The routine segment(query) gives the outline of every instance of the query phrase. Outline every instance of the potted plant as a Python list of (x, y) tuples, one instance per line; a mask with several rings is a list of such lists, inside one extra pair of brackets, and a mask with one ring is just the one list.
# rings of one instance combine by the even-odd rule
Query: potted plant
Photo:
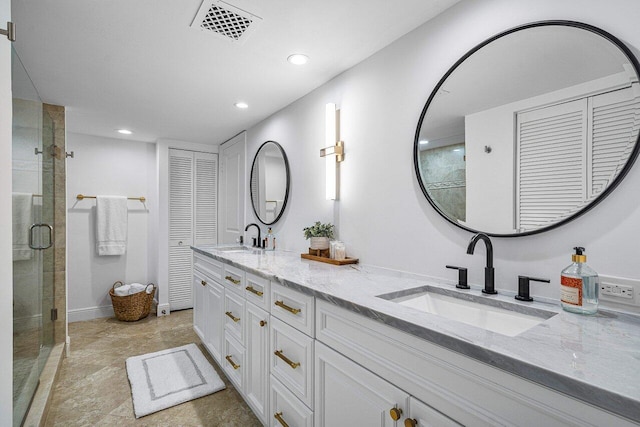
[(324, 250), (329, 248), (329, 240), (334, 237), (334, 225), (329, 223), (323, 224), (318, 221), (314, 225), (304, 228), (303, 231), (306, 239), (310, 239), (310, 249), (319, 250)]

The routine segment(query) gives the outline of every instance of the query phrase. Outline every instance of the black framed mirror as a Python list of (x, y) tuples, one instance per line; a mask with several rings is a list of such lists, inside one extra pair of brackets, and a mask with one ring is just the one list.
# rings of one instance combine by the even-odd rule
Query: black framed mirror
[(253, 161), (250, 176), (250, 193), (253, 210), (259, 221), (266, 225), (271, 225), (278, 221), (282, 215), (286, 206), (290, 187), (290, 173), (288, 160), (285, 152), (281, 145), (274, 141), (267, 141), (259, 147)]
[(414, 166), (420, 187), (431, 205), (448, 221), (466, 230), (507, 237), (535, 234), (555, 228), (582, 215), (606, 197), (626, 175), (638, 155), (638, 132), (640, 128), (640, 69), (637, 59), (622, 42), (607, 32), (586, 24), (570, 21), (545, 21), (525, 25), (503, 32), (483, 42), (464, 55), (441, 79), (429, 97), (420, 117), (414, 140)]

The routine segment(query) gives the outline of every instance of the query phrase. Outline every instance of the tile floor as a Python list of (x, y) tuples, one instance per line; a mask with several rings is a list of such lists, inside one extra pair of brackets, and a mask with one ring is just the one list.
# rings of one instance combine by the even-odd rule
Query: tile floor
[[(71, 355), (64, 359), (54, 391), (45, 426), (118, 426), (260, 426), (261, 424), (203, 347), (192, 327), (192, 310), (184, 310), (159, 318), (152, 314), (147, 318), (137, 322), (119, 322), (113, 317), (69, 324), (69, 334), (71, 338)], [(136, 420), (133, 411), (131, 393), (125, 367), (125, 359), (130, 356), (148, 353), (184, 345), (194, 341), (207, 357), (227, 386), (225, 390), (185, 403), (161, 411)]]

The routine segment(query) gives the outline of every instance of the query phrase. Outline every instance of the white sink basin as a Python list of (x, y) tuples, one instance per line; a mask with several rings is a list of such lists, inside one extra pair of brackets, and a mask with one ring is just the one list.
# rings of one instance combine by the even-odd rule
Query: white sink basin
[(480, 303), (431, 292), (425, 291), (417, 294), (413, 294), (392, 299), (395, 303), (422, 311), (481, 328), (508, 336), (515, 336), (541, 323), (556, 314), (550, 312), (546, 317), (542, 317), (509, 310)]
[(261, 253), (262, 249), (258, 248), (254, 248), (243, 246), (231, 246), (229, 247), (221, 247), (215, 248), (219, 251), (227, 253), (240, 253), (244, 252), (249, 253)]

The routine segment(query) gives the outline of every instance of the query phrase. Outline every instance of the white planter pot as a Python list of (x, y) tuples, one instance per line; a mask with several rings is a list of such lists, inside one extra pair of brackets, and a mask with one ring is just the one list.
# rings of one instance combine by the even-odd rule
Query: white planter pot
[(322, 250), (330, 248), (329, 247), (329, 238), (327, 237), (311, 237), (310, 240), (310, 249), (318, 250)]

